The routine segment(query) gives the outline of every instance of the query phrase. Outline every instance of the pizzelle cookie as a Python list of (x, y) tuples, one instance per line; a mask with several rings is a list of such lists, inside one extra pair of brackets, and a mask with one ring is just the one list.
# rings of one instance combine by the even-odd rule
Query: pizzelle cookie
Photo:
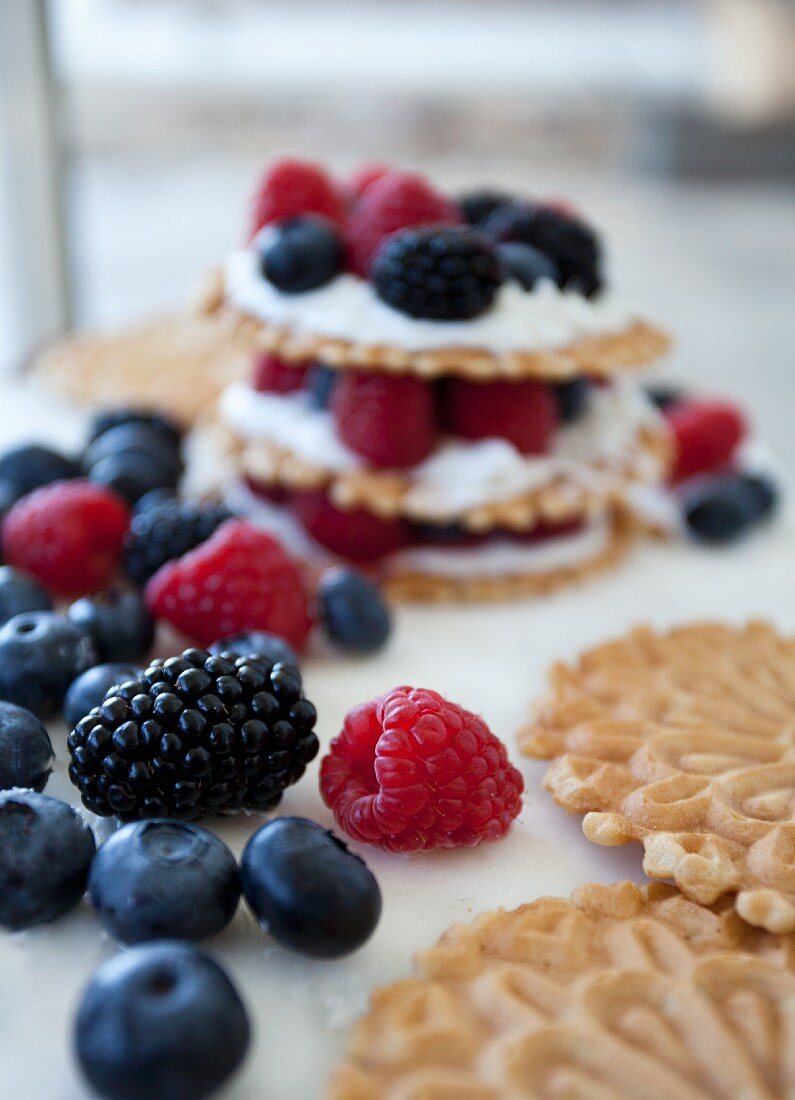
[(558, 803), (571, 812), (584, 814), (583, 831), (594, 842), (611, 846), (639, 840), (644, 846), (644, 870), (650, 877), (673, 879), (686, 896), (707, 905), (726, 894), (735, 894), (736, 911), (747, 921), (775, 933), (795, 931), (795, 639), (782, 637), (772, 626), (758, 621), (739, 628), (705, 622), (660, 634), (647, 627), (586, 652), (574, 666), (559, 664), (552, 669), (552, 691), (518, 739), (525, 754), (553, 761), (543, 782)]
[(455, 926), (419, 958), (419, 975), (375, 992), (368, 1014), (353, 1028), (346, 1063), (333, 1074), (329, 1100), (510, 1100), (522, 1098), (588, 1100), (768, 1100), (792, 1096), (795, 1089), (795, 973), (793, 969), (793, 937), (773, 935), (745, 925), (725, 899), (712, 908), (700, 907), (669, 886), (654, 883), (643, 890), (627, 882), (610, 886), (584, 885), (568, 900), (546, 897), (511, 912), (489, 912), (468, 925)]

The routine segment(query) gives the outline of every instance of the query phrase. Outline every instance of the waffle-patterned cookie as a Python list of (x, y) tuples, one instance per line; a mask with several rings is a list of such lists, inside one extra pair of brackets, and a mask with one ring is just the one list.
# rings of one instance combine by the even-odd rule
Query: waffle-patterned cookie
[(518, 739), (525, 754), (553, 761), (543, 782), (562, 807), (585, 816), (582, 829), (591, 841), (608, 846), (639, 840), (644, 846), (644, 870), (652, 878), (673, 879), (686, 895), (706, 905), (726, 894), (736, 894), (736, 910), (747, 922), (781, 934), (795, 931), (795, 639), (784, 638), (770, 625), (753, 622), (742, 628), (703, 623), (661, 634), (646, 627), (585, 653), (574, 666), (558, 665), (552, 669), (552, 691)]
[(376, 991), (368, 1013), (352, 1031), (347, 1063), (334, 1073), (329, 1093), (331, 1100), (775, 1100), (795, 1096), (795, 979), (792, 936), (777, 936), (745, 926), (725, 900), (711, 909), (700, 907), (669, 886), (654, 884), (642, 890), (628, 882), (610, 886), (585, 885), (569, 901), (546, 897), (511, 912), (489, 912), (467, 926), (457, 925), (419, 959), (419, 976)]
[(269, 351), (288, 361), (321, 361), (336, 368), (412, 375), (427, 380), (450, 375), (479, 381), (542, 378), (560, 381), (584, 374), (597, 378), (608, 378), (625, 374), (647, 365), (669, 350), (670, 340), (666, 333), (646, 321), (632, 321), (623, 331), (584, 337), (558, 348), (497, 353), (486, 349), (454, 347), (420, 351), (388, 344), (373, 345), (340, 338), (309, 333), (267, 323), (236, 308), (226, 297), (223, 274), (219, 269), (208, 276), (199, 303), (200, 312), (218, 321), (223, 329), (249, 350)]
[(105, 406), (131, 405), (163, 409), (187, 424), (211, 412), (223, 388), (248, 372), (249, 361), (219, 328), (208, 320), (186, 314), (175, 314), (154, 318), (136, 325), (106, 333), (89, 333), (72, 336), (51, 345), (32, 362), (32, 371), (45, 383), (75, 402)]

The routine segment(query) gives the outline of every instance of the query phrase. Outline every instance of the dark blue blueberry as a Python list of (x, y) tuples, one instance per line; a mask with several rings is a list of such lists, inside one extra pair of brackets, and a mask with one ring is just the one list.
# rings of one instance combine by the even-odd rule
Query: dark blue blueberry
[(507, 276), (515, 280), (527, 291), (531, 290), (539, 279), (544, 278), (551, 280), (557, 284), (560, 280), (560, 271), (552, 259), (537, 248), (517, 242), (507, 242), (497, 246), (497, 253)]
[(451, 523), (447, 524), (417, 524), (416, 529), (421, 541), (435, 544), (457, 544), (467, 541), (472, 535), (462, 524)]
[(30, 611), (43, 611), (52, 610), (53, 604), (46, 590), (31, 576), (22, 571), (10, 566), (0, 566), (0, 626), (18, 614)]
[(130, 503), (135, 504), (140, 498), (154, 490), (164, 488), (173, 489), (177, 483), (172, 468), (164, 464), (158, 456), (132, 451), (125, 451), (102, 458), (92, 467), (89, 476), (92, 482), (115, 491)]
[(706, 479), (700, 479), (683, 495), (683, 507), (686, 524), (693, 535), (701, 541), (717, 544), (732, 542), (744, 534), (762, 515), (763, 501), (758, 491), (744, 475), (730, 474)]
[(109, 689), (113, 686), (138, 679), (142, 670), (131, 663), (110, 663), (97, 665), (85, 671), (74, 680), (67, 691), (63, 706), (63, 715), (66, 723), (71, 729), (95, 707), (100, 705)]
[(259, 631), (249, 631), (228, 636), (213, 643), (208, 649), (213, 655), (230, 652), (238, 656), (258, 655), (268, 664), (282, 663), (300, 667), (299, 658), (295, 652), (284, 639), (276, 635)]
[(179, 448), (183, 432), (179, 424), (161, 413), (154, 413), (148, 410), (131, 408), (119, 408), (101, 411), (93, 419), (88, 438), (90, 443), (113, 428), (122, 425), (130, 424), (143, 425), (157, 433), (174, 448)]
[(150, 490), (135, 503), (134, 511), (136, 514), (144, 512), (151, 508), (156, 507), (165, 503), (174, 501), (176, 496), (175, 491), (167, 487)]
[(331, 281), (342, 269), (344, 258), (344, 246), (340, 235), (328, 220), (314, 215), (307, 215), (287, 219), (266, 229), (259, 239), (260, 265), (263, 276), (283, 293), (300, 293), (319, 287)]
[(317, 594), (321, 620), (328, 636), (339, 648), (356, 653), (371, 653), (383, 647), (391, 632), (391, 618), (389, 610), (378, 588), (356, 569), (340, 566), (328, 570), (321, 576)]
[(584, 376), (553, 385), (558, 407), (558, 412), (561, 423), (569, 423), (579, 418), (587, 408), (589, 392), (589, 382)]
[(91, 830), (72, 807), (63, 802), (34, 791), (7, 791), (0, 794), (0, 924), (13, 930), (52, 921), (72, 909), (84, 894), (90, 865), (95, 851), (95, 842)]
[(506, 192), (486, 188), (464, 193), (457, 201), (466, 222), (471, 225), (481, 225), (500, 207), (509, 205), (514, 201), (514, 197)]
[(182, 462), (178, 448), (154, 428), (149, 425), (131, 422), (111, 428), (89, 444), (83, 456), (82, 464), (84, 472), (88, 474), (103, 459), (130, 453), (141, 454), (158, 461), (161, 465), (170, 471), (174, 484), (182, 470)]
[(19, 497), (16, 485), (3, 478), (0, 482), (0, 521)]
[(161, 943), (136, 946), (111, 958), (96, 970), (83, 995), (76, 1014), (73, 1042), (79, 1064), (92, 1089), (107, 1100), (199, 1100), (217, 1091), (243, 1063), (250, 1043), (251, 1028), (245, 1006), (228, 976), (214, 960), (186, 943)]
[(319, 363), (312, 366), (309, 373), (307, 387), (313, 407), (320, 409), (325, 409), (329, 406), (333, 389), (338, 377), (338, 372)]
[(141, 592), (110, 589), (94, 595), (81, 598), (70, 606), (67, 613), (69, 619), (93, 637), (101, 660), (105, 662), (133, 662), (144, 658), (151, 648), (154, 636), (154, 622)]
[(17, 498), (38, 488), (56, 481), (72, 479), (80, 476), (80, 468), (78, 463), (72, 459), (47, 447), (36, 445), (24, 445), (5, 452), (0, 459), (0, 481), (10, 483), (15, 489)]
[(354, 952), (371, 936), (380, 918), (381, 894), (377, 881), (363, 861), (351, 852), (339, 838), (312, 821), (295, 817), (285, 817), (268, 822), (253, 835), (244, 849), (241, 864), (243, 891), (249, 905), (262, 924), (277, 942), (295, 951), (318, 958), (334, 958)]
[(17, 615), (0, 628), (0, 698), (26, 708), (38, 715), (48, 714), (60, 706), (68, 688), (76, 677), (99, 660), (94, 641), (88, 634), (64, 617), (48, 610)]
[(758, 505), (760, 518), (766, 518), (774, 512), (778, 505), (780, 494), (779, 487), (769, 475), (745, 473), (741, 475), (756, 497)]
[(54, 755), (51, 742), (45, 727), (39, 719), (28, 710), (7, 702), (0, 701), (0, 789), (31, 788), (39, 792), (44, 789), (52, 769)]
[(654, 383), (645, 387), (646, 395), (655, 407), (662, 411), (686, 400), (688, 395), (683, 387), (674, 384)]
[(196, 941), (205, 939), (223, 930), (232, 920), (240, 898), (240, 877), (236, 860), (225, 844), (211, 833), (193, 824), (167, 820), (152, 820), (126, 824), (102, 844), (92, 864), (88, 887), (92, 903), (105, 929), (120, 942), (129, 943), (172, 938)]

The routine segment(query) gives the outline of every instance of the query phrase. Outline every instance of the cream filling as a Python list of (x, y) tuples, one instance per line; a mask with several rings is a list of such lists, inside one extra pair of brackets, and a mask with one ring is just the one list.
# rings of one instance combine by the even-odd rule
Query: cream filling
[[(452, 438), (441, 443), (431, 456), (408, 472), (412, 483), (405, 499), (406, 514), (443, 520), (473, 507), (515, 499), (562, 476), (583, 487), (596, 491), (610, 486), (616, 479), (616, 469), (632, 461), (636, 478), (651, 483), (660, 477), (657, 461), (637, 448), (638, 432), (645, 426), (658, 426), (662, 420), (638, 384), (625, 378), (607, 387), (593, 387), (587, 411), (575, 422), (557, 430), (549, 455), (525, 456), (506, 440), (492, 439), (471, 442)], [(223, 393), (220, 404), (221, 419), (232, 432), (247, 441), (273, 444), (320, 469), (343, 475), (366, 467), (365, 463), (338, 439), (330, 413), (313, 408), (305, 393), (278, 395), (254, 392), (246, 383), (234, 383)]]
[(441, 547), (419, 546), (397, 552), (388, 559), (388, 570), (393, 571), (411, 571), (434, 576), (460, 578), (469, 578), (513, 575), (542, 574), (586, 563), (598, 557), (608, 546), (611, 530), (610, 520), (602, 518), (575, 532), (555, 538), (544, 539), (536, 543), (523, 543), (495, 538), (484, 545), (464, 547)]
[(485, 349), (496, 353), (558, 348), (580, 339), (622, 331), (637, 319), (639, 313), (607, 292), (591, 300), (574, 291), (561, 290), (550, 280), (540, 279), (530, 292), (522, 289), (515, 281), (507, 281), (499, 290), (490, 309), (470, 321), (440, 322), (412, 318), (383, 303), (369, 282), (350, 274), (342, 274), (318, 289), (298, 294), (282, 294), (260, 274), (258, 253), (252, 248), (234, 252), (225, 262), (225, 282), (227, 298), (236, 308), (266, 323), (287, 326), (303, 334), (347, 340), (360, 345), (392, 345), (415, 351), (457, 347)]

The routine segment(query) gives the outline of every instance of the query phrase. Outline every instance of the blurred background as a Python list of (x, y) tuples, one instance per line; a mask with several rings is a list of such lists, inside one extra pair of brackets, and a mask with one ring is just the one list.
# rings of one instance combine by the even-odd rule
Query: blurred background
[(570, 197), (605, 232), (614, 283), (672, 329), (679, 345), (671, 370), (750, 403), (766, 437), (795, 463), (795, 433), (791, 433), (795, 272), (795, 4), (788, 0), (296, 0), (2, 0), (0, 7), (0, 366), (15, 367), (44, 339), (71, 326), (111, 326), (186, 300), (202, 272), (243, 236), (248, 196), (264, 161), (283, 150), (307, 154), (345, 169), (364, 159), (383, 159), (426, 170), (454, 189), (478, 182)]

